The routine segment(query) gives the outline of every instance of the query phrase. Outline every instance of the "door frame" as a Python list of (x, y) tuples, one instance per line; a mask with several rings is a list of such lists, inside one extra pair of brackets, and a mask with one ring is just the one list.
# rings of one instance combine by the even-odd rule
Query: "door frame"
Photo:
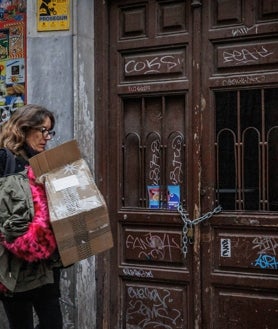
[[(108, 100), (109, 93), (108, 72), (108, 35), (109, 27), (108, 12), (107, 8), (108, 6), (106, 2), (98, 2), (94, 7), (94, 29), (95, 33), (94, 44), (94, 61), (95, 73), (94, 77), (95, 83), (95, 123), (94, 127), (95, 131), (95, 162), (96, 182), (107, 203), (109, 204), (109, 197), (108, 192), (109, 180), (107, 154), (109, 138), (109, 114), (108, 109), (109, 105)], [(111, 312), (110, 307), (110, 274), (111, 272), (110, 267), (113, 250), (114, 248), (96, 256), (96, 328), (102, 329), (106, 329), (110, 328), (110, 316)], [(114, 228), (112, 221), (111, 223), (112, 233)]]

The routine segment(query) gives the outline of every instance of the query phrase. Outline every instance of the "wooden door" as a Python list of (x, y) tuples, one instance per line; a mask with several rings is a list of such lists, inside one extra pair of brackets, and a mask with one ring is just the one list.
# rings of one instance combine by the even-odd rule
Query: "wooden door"
[[(110, 207), (117, 234), (117, 251), (115, 251), (115, 278), (112, 296), (112, 308), (117, 308), (118, 314), (112, 321), (112, 328), (173, 328), (180, 329), (193, 326), (191, 315), (195, 306), (190, 302), (193, 298), (193, 263), (192, 251), (185, 260), (181, 250), (182, 232), (181, 219), (174, 206), (167, 198), (171, 193), (178, 197), (189, 211), (197, 192), (191, 180), (198, 175), (198, 168), (193, 168), (187, 159), (192, 158), (192, 100), (189, 96), (190, 83), (192, 76), (191, 62), (192, 58), (192, 20), (190, 3), (183, 1), (162, 1), (152, 0), (135, 2), (122, 0), (110, 2), (110, 93), (111, 101), (110, 112), (111, 152), (113, 156), (110, 167), (111, 183)], [(174, 194), (170, 189), (177, 190)], [(191, 252), (193, 247), (188, 247)]]
[(209, 208), (216, 201), (224, 208), (223, 212), (210, 220), (208, 225), (203, 225), (201, 233), (201, 250), (203, 318), (202, 328), (220, 329), (248, 329), (276, 329), (278, 322), (278, 221), (277, 217), (278, 185), (277, 173), (278, 155), (278, 114), (278, 2), (274, 0), (264, 1), (203, 1), (202, 12), (203, 35), (202, 50), (203, 83), (202, 90), (205, 104), (202, 147), (203, 160), (202, 165), (202, 209)]
[[(108, 258), (104, 256), (100, 262), (98, 299), (100, 307), (98, 311), (98, 327), (116, 329), (182, 329), (187, 328), (276, 329), (277, 317), (277, 178), (277, 94), (278, 88), (277, 65), (277, 17), (278, 11), (276, 1), (210, 0), (206, 1), (152, 0), (113, 0), (96, 6), (96, 73), (97, 106), (96, 123), (100, 143), (97, 149), (99, 169), (106, 188), (115, 245)], [(183, 220), (176, 206), (178, 200), (183, 205)], [(213, 211), (220, 203), (224, 211), (215, 215)], [(187, 231), (191, 223), (194, 232), (192, 240)], [(107, 162), (105, 145), (109, 149)], [(251, 314), (258, 314), (259, 321)]]

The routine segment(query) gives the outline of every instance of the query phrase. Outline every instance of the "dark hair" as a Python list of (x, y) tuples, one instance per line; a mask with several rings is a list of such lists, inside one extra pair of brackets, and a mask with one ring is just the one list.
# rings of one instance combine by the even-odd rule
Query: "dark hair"
[(48, 117), (51, 121), (51, 125), (50, 129), (53, 129), (55, 124), (55, 119), (53, 113), (45, 108), (41, 106), (32, 104), (28, 104), (18, 109), (14, 112), (9, 120), (3, 124), (1, 128), (0, 141), (0, 147), (6, 147), (16, 154), (22, 149), (25, 142), (26, 134), (30, 129), (39, 127), (43, 124), (44, 120)]

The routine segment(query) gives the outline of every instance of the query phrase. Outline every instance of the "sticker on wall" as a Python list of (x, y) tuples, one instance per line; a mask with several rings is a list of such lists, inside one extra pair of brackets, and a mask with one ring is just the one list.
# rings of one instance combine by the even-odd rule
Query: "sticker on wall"
[(221, 257), (231, 257), (231, 239), (227, 239), (221, 238)]
[(27, 0), (18, 0), (14, 1), (4, 0), (0, 0), (0, 125), (9, 119), (12, 112), (16, 110), (18, 107), (23, 106), (26, 101), (26, 80), (25, 82), (26, 70), (26, 12)]
[(175, 210), (177, 209), (180, 203), (180, 186), (178, 185), (168, 185), (167, 197), (168, 203), (168, 209)]
[(65, 30), (69, 30), (70, 20), (69, 14), (70, 8), (70, 4), (69, 0), (37, 0), (37, 31), (52, 31)]
[(22, 59), (9, 60), (7, 61), (6, 66), (6, 84), (15, 84), (24, 83), (25, 81), (25, 66), (24, 59), (20, 58)]
[(151, 185), (152, 186), (147, 186), (149, 199), (149, 208), (160, 208), (160, 188), (159, 186)]

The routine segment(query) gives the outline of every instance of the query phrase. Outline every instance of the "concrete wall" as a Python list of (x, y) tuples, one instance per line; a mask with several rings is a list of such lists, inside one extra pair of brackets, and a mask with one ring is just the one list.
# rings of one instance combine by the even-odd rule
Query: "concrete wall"
[[(83, 156), (88, 163), (94, 175), (94, 146), (95, 142), (94, 135), (94, 43), (94, 5), (95, 1), (89, 0), (73, 0), (74, 5), (73, 12), (75, 24), (74, 23), (73, 33), (74, 85), (74, 135), (78, 142), (82, 152)], [(96, 294), (95, 269), (95, 257), (91, 257), (75, 265), (76, 290), (75, 295), (76, 308), (75, 311), (75, 329), (96, 329), (96, 302), (97, 298)]]
[(36, 18), (37, 10), (37, 0), (27, 1), (27, 98), (28, 103), (36, 103), (45, 106), (54, 112), (57, 120), (55, 142), (56, 144), (73, 138), (73, 124), (74, 118), (73, 113), (73, 91), (74, 87), (73, 76), (73, 46), (72, 23), (70, 31), (41, 32), (37, 32)]
[[(27, 81), (28, 85), (27, 98), (28, 102), (42, 105), (53, 111), (57, 121), (55, 128), (57, 134), (50, 146), (54, 146), (73, 138), (77, 139), (83, 155), (92, 170), (94, 169), (94, 13), (93, 9), (94, 1), (90, 0), (72, 0), (71, 7), (71, 27), (69, 31), (46, 32), (37, 32), (36, 20), (37, 0), (28, 0), (27, 21)], [(96, 307), (95, 284), (95, 258), (91, 257), (63, 271), (61, 283), (62, 296), (61, 301), (64, 319), (64, 329), (95, 329)], [(0, 317), (1, 329), (8, 329), (5, 315), (0, 304)]]

